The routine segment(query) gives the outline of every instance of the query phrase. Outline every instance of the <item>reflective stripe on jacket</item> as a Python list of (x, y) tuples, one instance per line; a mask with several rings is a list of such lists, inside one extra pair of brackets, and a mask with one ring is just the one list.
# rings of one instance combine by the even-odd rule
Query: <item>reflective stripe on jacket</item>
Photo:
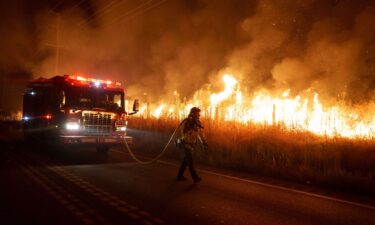
[(181, 140), (182, 140), (187, 144), (193, 146), (198, 142), (198, 141), (200, 137), (202, 141), (205, 142), (205, 137), (202, 130), (203, 128), (201, 125), (200, 121), (195, 121), (192, 117), (188, 117), (184, 122), (182, 126), (181, 133)]

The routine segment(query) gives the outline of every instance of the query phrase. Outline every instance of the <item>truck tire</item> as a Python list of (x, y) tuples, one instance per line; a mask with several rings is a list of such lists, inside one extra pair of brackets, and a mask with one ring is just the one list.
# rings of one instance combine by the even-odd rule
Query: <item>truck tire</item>
[(23, 133), (24, 143), (27, 145), (31, 145), (31, 146), (35, 145), (37, 141), (36, 139), (35, 132), (34, 132), (28, 127), (23, 127)]
[(33, 144), (34, 140), (33, 136), (31, 135), (29, 131), (24, 131), (24, 142), (27, 144)]
[(111, 147), (97, 147), (96, 149), (98, 154), (107, 154), (110, 148)]

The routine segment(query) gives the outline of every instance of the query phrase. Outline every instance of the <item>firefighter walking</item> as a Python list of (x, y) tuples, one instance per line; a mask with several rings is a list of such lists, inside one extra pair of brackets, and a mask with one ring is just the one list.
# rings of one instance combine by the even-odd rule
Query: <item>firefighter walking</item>
[(199, 119), (200, 117), (200, 109), (196, 107), (192, 107), (188, 116), (183, 122), (181, 129), (181, 137), (177, 140), (180, 142), (179, 146), (183, 152), (183, 159), (177, 176), (177, 180), (181, 181), (187, 178), (183, 176), (187, 166), (189, 170), (194, 182), (195, 183), (200, 182), (202, 179), (197, 173), (194, 166), (193, 157), (193, 151), (200, 139), (205, 149), (208, 147), (207, 142), (203, 133), (203, 127)]

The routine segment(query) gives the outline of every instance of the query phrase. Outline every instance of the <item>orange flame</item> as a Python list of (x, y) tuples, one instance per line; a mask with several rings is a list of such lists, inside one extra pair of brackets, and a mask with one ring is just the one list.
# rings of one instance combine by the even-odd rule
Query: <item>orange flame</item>
[[(286, 90), (280, 96), (274, 96), (266, 91), (262, 91), (255, 93), (252, 97), (247, 96), (240, 90), (238, 80), (232, 75), (226, 74), (222, 77), (224, 84), (224, 91), (217, 93), (207, 93), (201, 90), (196, 92), (194, 96), (191, 100), (179, 104), (175, 103), (169, 105), (165, 103), (159, 105), (151, 110), (151, 115), (156, 118), (166, 117), (177, 119), (181, 119), (186, 116), (192, 106), (199, 106), (202, 110), (202, 116), (214, 120), (229, 121), (233, 121), (246, 124), (279, 125), (291, 130), (303, 130), (331, 137), (335, 136), (353, 138), (375, 138), (375, 118), (370, 110), (375, 111), (375, 105), (363, 107), (359, 109), (349, 108), (342, 104), (328, 107), (324, 107), (320, 101), (318, 93), (313, 93), (313, 97), (301, 97), (303, 96), (290, 97), (290, 90)], [(143, 108), (140, 113), (141, 116), (146, 116), (144, 112), (149, 111)], [(179, 96), (176, 90), (174, 93), (175, 98)], [(360, 113), (365, 110), (368, 113)]]

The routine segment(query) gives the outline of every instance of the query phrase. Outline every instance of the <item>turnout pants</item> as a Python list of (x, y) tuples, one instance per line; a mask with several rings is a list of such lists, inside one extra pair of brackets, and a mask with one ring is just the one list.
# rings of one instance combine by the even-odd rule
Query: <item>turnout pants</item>
[(189, 170), (191, 175), (193, 179), (197, 179), (199, 177), (195, 169), (192, 154), (193, 148), (183, 147), (183, 159), (178, 173), (178, 177), (183, 177), (185, 171), (187, 166), (189, 167)]

